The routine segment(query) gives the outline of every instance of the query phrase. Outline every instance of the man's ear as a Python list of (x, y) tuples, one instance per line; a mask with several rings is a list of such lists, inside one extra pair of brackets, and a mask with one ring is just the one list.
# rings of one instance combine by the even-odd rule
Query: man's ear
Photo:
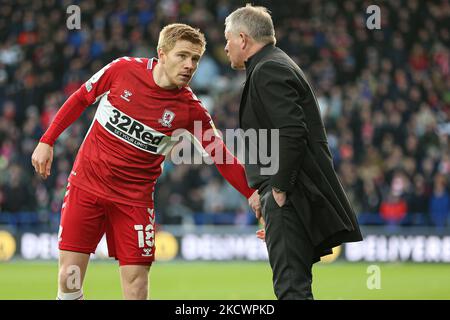
[(249, 43), (248, 42), (249, 39), (247, 35), (241, 32), (239, 34), (240, 42), (240, 46), (242, 50), (245, 50), (247, 47)]
[(163, 64), (165, 63), (165, 59), (166, 57), (164, 52), (163, 49), (159, 48), (158, 51), (158, 60)]

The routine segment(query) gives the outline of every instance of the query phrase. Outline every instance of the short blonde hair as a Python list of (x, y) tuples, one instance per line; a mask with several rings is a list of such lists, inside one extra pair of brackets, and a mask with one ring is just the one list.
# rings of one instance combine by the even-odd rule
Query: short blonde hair
[(276, 44), (275, 32), (273, 23), (270, 12), (267, 8), (260, 6), (253, 6), (250, 4), (247, 5), (236, 10), (229, 15), (225, 20), (225, 32), (230, 32), (236, 34), (243, 32), (247, 34), (256, 41), (265, 44)]
[(179, 23), (175, 23), (165, 26), (160, 32), (158, 41), (157, 50), (162, 49), (166, 53), (172, 50), (178, 40), (185, 40), (198, 45), (202, 46), (202, 54), (205, 50), (206, 44), (205, 35), (198, 29), (196, 29), (188, 25)]

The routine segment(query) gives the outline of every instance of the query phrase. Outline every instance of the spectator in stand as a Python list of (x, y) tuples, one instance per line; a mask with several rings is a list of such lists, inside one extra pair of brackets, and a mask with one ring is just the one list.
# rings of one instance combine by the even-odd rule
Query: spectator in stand
[(411, 225), (429, 225), (430, 219), (428, 210), (429, 196), (426, 189), (425, 180), (423, 176), (418, 173), (414, 178), (414, 187), (412, 192), (408, 196), (408, 209), (410, 217), (410, 221)]
[(446, 179), (443, 175), (439, 174), (434, 177), (434, 186), (430, 201), (430, 214), (432, 222), (436, 227), (443, 228), (447, 226), (449, 222), (450, 208), (450, 198), (448, 190), (446, 188)]
[(361, 212), (370, 214), (374, 215), (380, 213), (380, 207), (382, 200), (380, 191), (374, 182), (370, 179), (366, 179), (363, 184), (363, 192), (360, 196), (362, 205), (361, 206)]
[(406, 217), (408, 208), (407, 203), (404, 196), (407, 191), (408, 187), (408, 180), (403, 172), (399, 171), (394, 174), (389, 192), (385, 198), (382, 202), (380, 208), (380, 214), (383, 219), (390, 225), (394, 225), (401, 224)]
[(395, 192), (390, 192), (387, 196), (385, 200), (382, 201), (380, 208), (380, 213), (381, 217), (385, 220), (388, 225), (399, 225), (406, 216), (407, 212), (407, 205), (406, 201), (402, 198)]
[(23, 169), (18, 165), (12, 165), (10, 168), (8, 181), (4, 187), (3, 192), (4, 197), (3, 208), (1, 208), (5, 211), (14, 213), (24, 211), (33, 211), (35, 207), (35, 198), (28, 182), (27, 182), (23, 173)]

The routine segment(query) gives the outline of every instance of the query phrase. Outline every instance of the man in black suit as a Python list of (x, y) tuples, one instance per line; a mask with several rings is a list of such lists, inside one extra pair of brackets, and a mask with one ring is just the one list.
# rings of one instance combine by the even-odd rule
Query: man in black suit
[[(260, 197), (249, 198), (249, 204), (255, 211), (258, 219), (261, 212), (265, 222), (265, 237), (273, 274), (274, 291), (278, 299), (313, 299), (311, 286), (312, 280), (312, 265), (324, 255), (330, 254), (332, 248), (346, 242), (361, 241), (362, 238), (355, 214), (334, 169), (325, 130), (314, 93), (302, 70), (280, 49), (275, 46), (276, 42), (272, 19), (266, 8), (248, 5), (234, 11), (225, 19), (225, 36), (227, 43), (225, 49), (233, 69), (246, 69), (246, 81), (240, 105), (240, 127), (244, 130), (276, 130), (278, 139), (262, 138), (252, 141), (246, 141), (245, 147), (247, 156), (245, 162), (247, 179), (250, 186), (258, 189)], [(274, 143), (278, 152), (269, 156), (277, 162), (278, 170), (272, 174), (263, 173), (267, 167), (261, 161), (261, 150), (273, 150)], [(255, 159), (248, 159), (249, 150), (256, 146), (257, 154)]]

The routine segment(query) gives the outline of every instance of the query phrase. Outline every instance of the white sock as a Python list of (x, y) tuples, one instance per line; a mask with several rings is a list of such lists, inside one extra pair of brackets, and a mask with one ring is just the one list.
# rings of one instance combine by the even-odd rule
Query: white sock
[(84, 300), (83, 292), (82, 289), (75, 292), (70, 293), (66, 293), (59, 291), (58, 290), (57, 300)]

